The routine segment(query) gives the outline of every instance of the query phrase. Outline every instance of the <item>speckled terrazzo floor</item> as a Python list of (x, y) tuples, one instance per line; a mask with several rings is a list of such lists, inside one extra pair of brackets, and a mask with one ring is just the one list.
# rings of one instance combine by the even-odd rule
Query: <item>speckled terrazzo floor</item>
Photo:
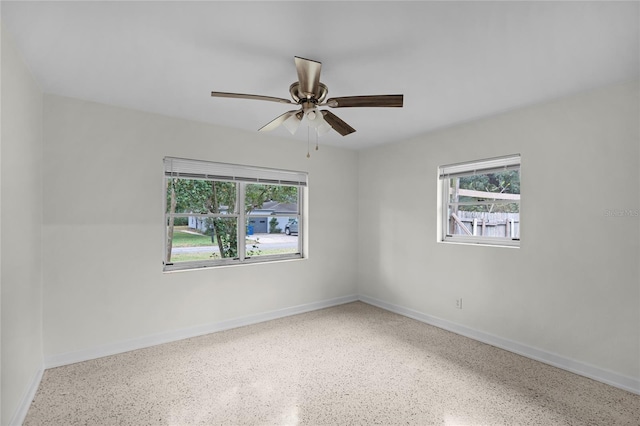
[(640, 396), (611, 387), (362, 303), (358, 302), (336, 307), (53, 369), (46, 370), (24, 425), (273, 425), (369, 425), (373, 424), (460, 425), (640, 425)]

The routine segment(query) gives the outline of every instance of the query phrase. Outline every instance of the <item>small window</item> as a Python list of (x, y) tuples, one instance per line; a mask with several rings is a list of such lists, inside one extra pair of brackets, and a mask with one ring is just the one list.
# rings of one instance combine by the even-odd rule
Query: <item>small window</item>
[(303, 257), (303, 235), (297, 231), (304, 222), (302, 198), (307, 181), (307, 173), (166, 157), (164, 161), (165, 198), (165, 257), (163, 261), (165, 271), (189, 269), (234, 264), (262, 262)]
[(520, 238), (520, 155), (511, 156), (443, 166), (438, 169), (442, 194), (442, 204), (441, 241), (452, 242), (496, 245), (519, 246)]

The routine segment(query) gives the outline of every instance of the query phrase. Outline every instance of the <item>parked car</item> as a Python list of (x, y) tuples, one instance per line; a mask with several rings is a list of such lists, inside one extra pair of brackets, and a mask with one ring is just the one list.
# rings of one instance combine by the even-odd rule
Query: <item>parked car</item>
[(285, 234), (288, 235), (294, 234), (298, 234), (298, 220), (296, 219), (292, 219), (294, 220), (289, 221), (285, 227)]

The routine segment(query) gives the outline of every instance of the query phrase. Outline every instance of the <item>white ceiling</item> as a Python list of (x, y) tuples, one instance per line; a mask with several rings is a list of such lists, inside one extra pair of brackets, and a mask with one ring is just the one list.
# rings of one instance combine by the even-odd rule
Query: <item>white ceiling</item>
[[(282, 2), (17, 2), (1, 1), (1, 17), (4, 29), (10, 34), (42, 89), (46, 92), (253, 131), (289, 109), (291, 105), (249, 100), (210, 98), (210, 90), (288, 97), (288, 86), (297, 79), (293, 57), (300, 56), (323, 62), (321, 79), (329, 88), (329, 97), (372, 94), (405, 94), (404, 108), (348, 108), (331, 110), (358, 131), (344, 138), (334, 131), (321, 137), (321, 143), (358, 149), (408, 138), (435, 129), (639, 76), (639, 2), (332, 2), (324, 1)], [(302, 129), (293, 137), (281, 126), (273, 134), (305, 141), (308, 133)]]

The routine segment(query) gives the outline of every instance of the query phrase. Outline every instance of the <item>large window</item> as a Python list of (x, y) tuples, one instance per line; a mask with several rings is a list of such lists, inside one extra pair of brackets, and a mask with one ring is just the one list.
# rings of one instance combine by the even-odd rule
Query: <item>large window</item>
[(440, 167), (439, 174), (442, 192), (442, 241), (515, 246), (519, 246), (520, 238), (520, 155), (510, 156), (450, 165)]
[(306, 173), (166, 157), (164, 161), (165, 199), (165, 233), (164, 270), (168, 271), (224, 265), (298, 258), (303, 256), (303, 218), (302, 199), (307, 181)]

